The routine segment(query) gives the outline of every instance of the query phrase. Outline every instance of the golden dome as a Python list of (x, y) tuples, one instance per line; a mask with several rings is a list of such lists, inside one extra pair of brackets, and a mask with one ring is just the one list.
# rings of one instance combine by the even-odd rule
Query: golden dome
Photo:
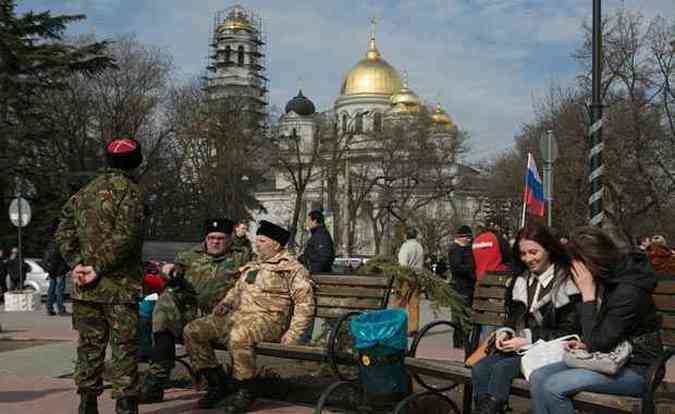
[(407, 74), (404, 74), (403, 86), (394, 94), (391, 96), (390, 101), (393, 107), (391, 111), (398, 112), (418, 112), (420, 107), (421, 102), (418, 96), (408, 87)]
[(252, 25), (248, 19), (244, 11), (239, 5), (234, 6), (221, 25), (218, 30), (222, 32), (223, 31), (235, 31), (244, 30), (249, 31), (253, 29)]
[(341, 90), (342, 95), (376, 94), (379, 95), (392, 95), (401, 88), (401, 83), (399, 75), (395, 68), (390, 65), (387, 61), (381, 58), (379, 51), (376, 46), (374, 34), (371, 33), (368, 50), (365, 58), (358, 62), (350, 71), (345, 78), (342, 85)]
[(431, 116), (432, 123), (439, 126), (450, 129), (456, 129), (456, 127), (448, 114), (441, 108), (440, 104), (438, 104), (432, 113)]

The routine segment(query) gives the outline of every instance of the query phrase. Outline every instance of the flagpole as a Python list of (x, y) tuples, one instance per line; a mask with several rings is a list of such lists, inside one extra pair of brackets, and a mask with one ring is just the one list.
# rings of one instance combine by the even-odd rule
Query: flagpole
[(523, 203), (521, 220), (520, 229), (524, 228), (525, 224), (526, 214), (526, 204), (527, 200), (526, 196), (527, 190), (527, 184), (528, 172), (529, 174), (528, 168), (530, 163), (531, 153), (528, 152), (528, 159), (526, 167), (526, 173), (524, 186), (523, 197)]

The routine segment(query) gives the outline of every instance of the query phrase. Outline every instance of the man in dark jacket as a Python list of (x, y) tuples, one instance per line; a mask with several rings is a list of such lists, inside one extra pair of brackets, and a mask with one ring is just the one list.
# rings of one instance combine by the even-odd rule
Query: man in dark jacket
[(67, 316), (68, 314), (64, 305), (65, 283), (65, 276), (69, 269), (59, 250), (59, 245), (53, 240), (48, 243), (43, 259), (42, 263), (45, 269), (49, 274), (49, 285), (47, 297), (47, 313), (50, 317), (56, 315), (54, 308), (55, 301), (59, 316)]
[[(473, 235), (470, 227), (466, 225), (462, 225), (457, 230), (453, 241), (449, 249), (448, 258), (448, 263), (452, 276), (452, 281), (457, 292), (461, 294), (470, 308), (473, 301), (473, 294), (475, 286), (475, 279), (474, 272), (475, 268), (472, 247), (472, 241)], [(465, 341), (458, 332), (453, 335), (453, 345), (456, 347), (462, 347)]]
[(30, 267), (24, 260), (20, 268), (19, 264), (18, 248), (14, 247), (11, 251), (10, 257), (5, 264), (6, 271), (9, 276), (10, 282), (9, 290), (22, 290), (20, 284), (26, 280), (26, 274), (30, 271)]
[(331, 272), (333, 263), (335, 256), (334, 244), (331, 236), (324, 225), (324, 217), (322, 212), (318, 210), (314, 210), (309, 213), (309, 228), (311, 232), (311, 236), (306, 244), (302, 255), (297, 259), (312, 273)]

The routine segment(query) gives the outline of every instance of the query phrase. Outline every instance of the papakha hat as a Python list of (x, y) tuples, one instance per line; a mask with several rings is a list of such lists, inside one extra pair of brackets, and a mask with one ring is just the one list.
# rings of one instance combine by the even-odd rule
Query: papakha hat
[(139, 142), (132, 138), (118, 138), (111, 141), (106, 147), (106, 159), (109, 167), (127, 171), (132, 170), (137, 167), (142, 163), (143, 158), (141, 150), (141, 146)]
[(227, 218), (210, 218), (205, 221), (204, 229), (206, 235), (213, 232), (218, 232), (228, 234), (232, 234), (234, 227), (234, 222)]
[(283, 228), (275, 224), (265, 220), (260, 220), (258, 228), (256, 234), (265, 236), (270, 238), (278, 242), (284, 247), (288, 241), (290, 237), (290, 232)]

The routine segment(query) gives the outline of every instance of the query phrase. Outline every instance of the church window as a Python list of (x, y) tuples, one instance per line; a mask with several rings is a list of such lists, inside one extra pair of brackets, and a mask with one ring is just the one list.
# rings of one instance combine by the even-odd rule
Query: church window
[(231, 54), (232, 50), (230, 45), (227, 45), (225, 49), (225, 61), (226, 63), (230, 63), (231, 61)]
[(244, 48), (243, 46), (239, 46), (238, 49), (238, 65), (244, 65)]
[(382, 114), (378, 112), (375, 112), (373, 120), (373, 128), (375, 132), (381, 132), (382, 128)]
[(355, 132), (359, 133), (363, 132), (363, 114), (358, 114), (355, 120)]

